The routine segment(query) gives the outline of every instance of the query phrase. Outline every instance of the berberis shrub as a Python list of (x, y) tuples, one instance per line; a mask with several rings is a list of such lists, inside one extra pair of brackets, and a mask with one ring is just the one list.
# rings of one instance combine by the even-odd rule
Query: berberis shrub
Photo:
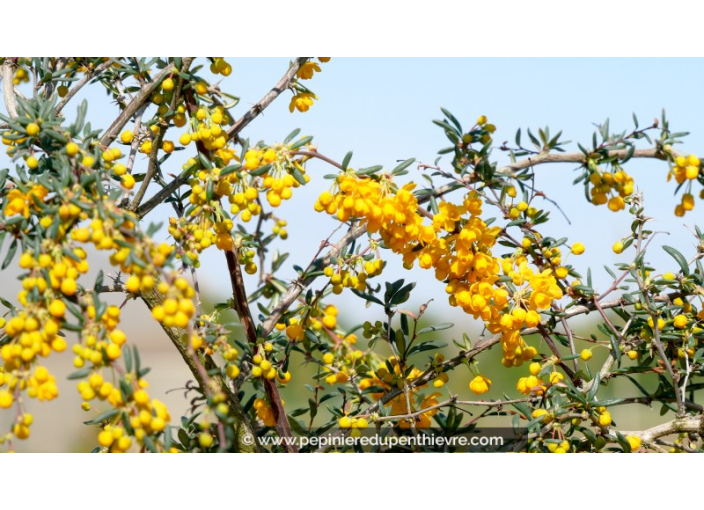
[[(653, 235), (643, 201), (625, 168), (636, 158), (656, 158), (681, 197), (676, 216), (692, 210), (704, 179), (699, 158), (677, 149), (683, 134), (672, 132), (666, 118), (617, 133), (605, 122), (591, 140), (568, 153), (559, 133), (518, 131), (514, 143), (494, 144), (495, 126), (483, 115), (467, 123), (443, 109), (443, 119), (434, 121), (449, 140), (436, 161), (427, 164), (408, 159), (391, 168), (352, 168), (352, 152), (343, 157), (319, 152), (310, 135), (273, 133), (283, 141), (252, 142), (245, 137), (247, 125), (283, 95), (293, 115), (324, 107), (310, 87), (330, 58), (296, 58), (270, 92), (238, 119), (230, 113), (239, 100), (227, 91), (232, 67), (224, 58), (6, 58), (1, 62), (6, 113), (0, 133), (13, 167), (0, 171), (2, 269), (19, 265), (22, 290), (15, 296), (3, 291), (0, 324), (0, 408), (12, 417), (10, 429), (0, 433), (0, 446), (11, 451), (32, 433), (34, 405), (59, 398), (62, 391), (79, 391), (96, 451), (298, 451), (294, 441), (274, 443), (265, 438), (317, 437), (326, 434), (355, 437), (374, 432), (399, 436), (432, 433), (449, 437), (468, 433), (497, 416), (522, 439), (513, 448), (525, 451), (691, 451), (701, 449), (702, 406), (695, 402), (702, 388), (704, 317), (702, 303), (704, 235), (695, 229), (695, 248), (685, 255), (666, 245), (673, 267), (662, 275), (649, 265), (647, 250)], [(607, 268), (614, 284), (598, 293), (577, 257), (589, 249), (569, 232), (559, 239), (540, 233), (550, 219), (537, 173), (543, 163), (570, 162), (579, 166), (575, 195), (614, 211), (623, 226), (623, 237), (612, 246), (620, 262)], [(174, 420), (164, 403), (151, 396), (135, 340), (124, 334), (122, 308), (106, 303), (107, 292), (143, 301), (193, 374), (186, 398), (193, 402), (188, 415)], [(414, 282), (384, 280), (384, 269), (391, 265), (422, 268), (435, 278), (436, 300), (443, 297), (485, 329), (474, 339), (455, 326), (450, 347), (438, 341), (437, 332), (453, 325), (429, 323), (428, 304), (407, 310)], [(319, 223), (321, 246), (295, 256), (297, 266), (275, 248), (288, 238), (287, 221), (275, 212), (312, 180), (328, 179), (329, 187), (313, 202), (298, 204), (338, 223), (332, 233)], [(226, 262), (233, 292), (228, 302), (204, 309), (196, 277), (203, 251), (221, 252)], [(611, 421), (612, 407), (661, 405), (662, 421), (648, 430), (623, 431)], [(92, 124), (88, 115), (102, 106), (79, 101), (84, 87), (103, 87), (120, 112), (108, 127)], [(55, 356), (72, 356), (76, 372), (59, 382), (45, 362)], [(480, 396), (468, 401), (449, 391), (448, 383), (457, 373), (471, 374), (468, 393)], [(573, 319), (590, 312), (599, 318), (598, 331), (588, 336), (575, 331)], [(511, 390), (498, 400), (482, 397), (497, 379), (511, 378)], [(114, 267), (116, 276), (87, 277), (94, 258)], [(359, 306), (341, 313), (329, 298), (344, 292)], [(150, 216), (160, 204), (172, 213), (167, 225), (150, 224)], [(330, 168), (330, 175), (309, 175), (307, 164), (315, 159)], [(284, 406), (281, 387), (300, 396), (301, 407)], [(605, 389), (615, 380), (625, 381), (621, 395), (604, 397)], [(237, 313), (237, 329), (222, 319), (228, 307)], [(501, 361), (480, 360), (488, 350), (501, 350)], [(498, 166), (495, 151), (510, 155), (510, 165)], [(293, 282), (279, 276), (288, 267), (297, 271)], [(299, 375), (290, 368), (304, 364), (313, 369)], [(594, 350), (603, 351), (599, 363), (590, 362)], [(416, 445), (395, 450), (433, 449)]]

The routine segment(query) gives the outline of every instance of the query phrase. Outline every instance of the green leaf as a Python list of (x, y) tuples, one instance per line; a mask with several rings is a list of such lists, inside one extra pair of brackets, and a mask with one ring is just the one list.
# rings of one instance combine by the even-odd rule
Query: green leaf
[(243, 167), (242, 166), (238, 164), (235, 164), (227, 166), (220, 172), (219, 176), (222, 177), (230, 174), (241, 169)]
[(136, 346), (133, 346), (133, 350), (135, 366), (135, 372), (139, 374), (142, 370), (141, 369), (141, 361), (138, 350)]
[(414, 346), (409, 350), (408, 354), (409, 356), (417, 353), (432, 350), (440, 349), (446, 347), (448, 344), (445, 342), (431, 341), (427, 341), (429, 342), (424, 342)]
[(402, 329), (404, 335), (409, 335), (409, 328), (408, 317), (405, 313), (401, 313), (403, 314), (400, 314), (400, 321)]
[(306, 136), (297, 141), (290, 146), (290, 150), (296, 150), (305, 145), (306, 145), (312, 141), (313, 137), (311, 136)]
[(149, 451), (153, 453), (157, 453), (157, 449), (153, 441), (150, 436), (144, 434), (143, 439), (144, 445), (146, 446)]
[(350, 288), (352, 292), (359, 297), (368, 301), (376, 303), (384, 307), (384, 303), (380, 300), (371, 294), (365, 293), (353, 288)]
[(644, 396), (649, 397), (650, 395), (648, 391), (644, 389), (642, 385), (637, 382), (632, 376), (625, 374), (624, 374), (626, 378), (632, 382)]
[(286, 145), (297, 136), (300, 132), (300, 128), (296, 128), (284, 139), (283, 144)]
[(80, 379), (84, 378), (89, 374), (90, 374), (92, 370), (90, 367), (85, 367), (87, 368), (84, 368), (74, 372), (67, 376), (67, 379), (72, 380)]
[(621, 350), (620, 352), (618, 341), (615, 335), (609, 334), (609, 338), (611, 343), (612, 350), (612, 354), (617, 361), (618, 365), (619, 366), (620, 366), (621, 358)]
[(380, 165), (375, 165), (375, 166), (363, 168), (356, 171), (355, 170), (355, 175), (370, 175), (375, 173), (384, 168)]
[(608, 399), (597, 401), (595, 401), (591, 404), (594, 406), (603, 407), (607, 407), (615, 405), (622, 403), (625, 399), (621, 398), (611, 398), (613, 399)]
[(102, 413), (93, 419), (88, 421), (83, 422), (86, 425), (94, 425), (102, 423), (109, 420), (121, 411), (118, 409), (112, 409)]
[(682, 254), (678, 251), (670, 246), (664, 245), (663, 248), (666, 252), (674, 258), (679, 265), (681, 269), (684, 276), (689, 276), (689, 268), (686, 260)]
[(199, 158), (200, 162), (204, 169), (210, 169), (213, 167), (208, 159), (203, 153), (199, 153)]
[(9, 265), (12, 261), (15, 254), (16, 253), (18, 244), (17, 239), (15, 239), (10, 246), (6, 257), (2, 265), (1, 269), (4, 269), (9, 266)]
[(441, 323), (443, 324), (434, 325), (422, 328), (422, 329), (417, 332), (417, 336), (419, 336), (423, 334), (435, 331), (439, 331), (448, 329), (454, 327), (454, 323)]
[(343, 170), (347, 170), (348, 167), (353, 154), (352, 150), (351, 152), (350, 150), (344, 157), (341, 165)]
[(586, 396), (586, 397), (588, 401), (592, 401), (595, 397), (599, 389), (600, 383), (600, 374), (597, 372), (595, 375), (593, 380), (589, 391)]
[(129, 349), (125, 349), (122, 355), (125, 361), (125, 369), (128, 373), (132, 371), (132, 353)]
[(395, 167), (391, 172), (392, 175), (395, 175), (404, 170), (414, 163), (415, 162), (415, 158), (411, 158), (404, 161)]
[(441, 110), (444, 115), (454, 124), (458, 131), (459, 132), (463, 131), (461, 125), (454, 115), (451, 113), (446, 109), (441, 107)]
[(258, 168), (249, 172), (251, 176), (258, 176), (268, 172), (271, 168), (272, 166), (273, 165), (269, 164)]

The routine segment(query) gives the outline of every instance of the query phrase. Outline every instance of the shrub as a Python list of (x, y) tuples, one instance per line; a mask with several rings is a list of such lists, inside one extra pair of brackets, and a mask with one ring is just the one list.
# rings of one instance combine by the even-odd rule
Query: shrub
[[(682, 195), (674, 214), (681, 216), (694, 207), (694, 186), (704, 184), (699, 158), (672, 148), (683, 135), (672, 132), (666, 119), (614, 133), (606, 122), (578, 152), (566, 152), (566, 142), (546, 129), (516, 133), (515, 144), (494, 145), (494, 127), (483, 114), (466, 128), (447, 109), (436, 123), (450, 142), (432, 165), (406, 160), (391, 169), (350, 167), (352, 152), (339, 161), (318, 151), (311, 137), (292, 132), (280, 142), (252, 142), (243, 137), (246, 126), (282, 94), (291, 94), (289, 110), (297, 114), (320, 106), (308, 85), (329, 59), (296, 58), (270, 92), (238, 119), (230, 114), (238, 100), (212, 80), (229, 77), (232, 67), (222, 57), (199, 61), (187, 57), (164, 59), (7, 58), (1, 63), (7, 113), (1, 136), (15, 167), (0, 173), (2, 208), (0, 237), (7, 251), (2, 267), (19, 264), (22, 289), (18, 296), (2, 296), (7, 312), (0, 322), (0, 407), (16, 416), (0, 442), (10, 449), (31, 434), (30, 400), (53, 401), (62, 387), (43, 362), (46, 357), (73, 355), (76, 370), (69, 378), (77, 383), (97, 451), (311, 451), (320, 436), (357, 437), (371, 432), (411, 438), (431, 432), (446, 438), (471, 434), (489, 417), (500, 416), (517, 440), (507, 448), (529, 451), (698, 450), (703, 407), (695, 402), (703, 365), (702, 259), (704, 235), (696, 228), (696, 249), (687, 257), (667, 245), (673, 272), (656, 273), (645, 257), (654, 232), (626, 167), (633, 158), (659, 159)], [(593, 288), (590, 273), (572, 264), (587, 249), (580, 241), (540, 234), (549, 219), (536, 171), (542, 164), (567, 161), (579, 165), (578, 183), (591, 203), (608, 207), (624, 220), (625, 236), (612, 247), (622, 260), (609, 270), (614, 285), (600, 293)], [(164, 404), (150, 394), (136, 344), (121, 330), (122, 309), (106, 302), (106, 292), (142, 300), (180, 354), (196, 382), (187, 385), (192, 411), (175, 421)], [(310, 181), (305, 165), (319, 159), (331, 168), (330, 187), (314, 204), (303, 204), (340, 223), (303, 266), (289, 265), (288, 255), (273, 249), (288, 237), (287, 222), (274, 211)], [(465, 334), (444, 351), (436, 332), (453, 327), (428, 320), (428, 302), (415, 311), (404, 308), (416, 284), (383, 279), (388, 263), (429, 270), (450, 302), (486, 328), (478, 339)], [(203, 250), (219, 250), (226, 261), (233, 297), (204, 311), (196, 276)], [(81, 102), (71, 123), (62, 114), (87, 85), (104, 87), (121, 112), (104, 131), (89, 123), (87, 102)], [(610, 409), (617, 405), (660, 405), (666, 418), (652, 429), (623, 431), (612, 423)], [(105, 252), (119, 276), (86, 278), (95, 252)], [(147, 222), (161, 203), (172, 207), (167, 241), (154, 240), (161, 227)], [(447, 391), (447, 382), (459, 372), (471, 374), (468, 390), (479, 396), (470, 401)], [(601, 317), (597, 333), (587, 336), (575, 332), (574, 319), (591, 311)], [(499, 400), (481, 398), (499, 377), (512, 377), (516, 388)], [(358, 298), (359, 310), (340, 312), (329, 298), (342, 292)], [(637, 393), (603, 397), (611, 380), (625, 380)], [(308, 403), (286, 410), (280, 390), (284, 386)], [(240, 327), (229, 327), (221, 317), (227, 308), (236, 311)], [(302, 362), (315, 368), (310, 375), (291, 376), (292, 366)], [(501, 365), (478, 359), (491, 349), (502, 351)], [(384, 320), (359, 320), (367, 305), (376, 308)], [(421, 184), (404, 177), (413, 164), (424, 170)], [(496, 149), (511, 155), (511, 164), (502, 167), (494, 161)], [(180, 151), (187, 155), (178, 176), (169, 174)], [(279, 275), (292, 266), (299, 276), (288, 282)], [(589, 360), (596, 349), (607, 354), (598, 366)], [(433, 450), (439, 447), (415, 444), (395, 450)], [(14, 91), (32, 78), (26, 98)]]

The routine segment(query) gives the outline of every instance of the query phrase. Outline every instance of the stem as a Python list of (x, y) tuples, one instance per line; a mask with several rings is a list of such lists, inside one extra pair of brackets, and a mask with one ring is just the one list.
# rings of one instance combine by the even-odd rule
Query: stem
[[(683, 416), (685, 412), (685, 408), (678, 388), (679, 375), (676, 375), (668, 358), (664, 350), (660, 337), (660, 331), (658, 326), (659, 314), (656, 314), (649, 295), (649, 291), (646, 287), (643, 281), (640, 270), (636, 266), (635, 270), (637, 283), (645, 301), (646, 307), (653, 322), (653, 342), (660, 357), (661, 358), (671, 380), (676, 399), (678, 410), (678, 416)], [(641, 252), (642, 241), (644, 237), (643, 230), (644, 224), (648, 220), (640, 215), (638, 217), (639, 222), (636, 246), (636, 260)]]
[[(254, 452), (261, 451), (257, 443), (251, 445), (251, 441), (243, 441), (244, 436), (256, 437), (248, 418), (242, 408), (239, 400), (225, 381), (218, 373), (204, 377), (203, 367), (208, 371), (217, 368), (212, 359), (199, 352), (192, 356), (189, 348), (187, 335), (183, 335), (185, 331), (174, 327), (170, 328), (162, 325), (164, 331), (177, 349), (200, 387), (205, 391), (208, 387), (207, 377), (225, 394), (230, 411), (235, 418), (234, 428), (235, 432), (235, 451), (242, 452)], [(151, 311), (155, 306), (163, 304), (163, 296), (155, 290), (143, 292), (139, 295)]]
[[(241, 269), (236, 252), (228, 250), (225, 254), (228, 266), (233, 293), (234, 308), (244, 329), (245, 334), (250, 345), (253, 349), (257, 346), (258, 334), (249, 307)], [(277, 433), (283, 438), (292, 438), (292, 434), (286, 413), (275, 381), (264, 378), (263, 383), (272, 408), (276, 423)], [(283, 447), (289, 453), (297, 453), (296, 446), (285, 441)]]
[(234, 138), (245, 127), (260, 114), (285, 90), (290, 86), (297, 72), (311, 57), (297, 57), (284, 75), (270, 91), (258, 102), (244, 115), (234, 123), (227, 133), (228, 138)]
[(170, 63), (152, 81), (145, 85), (135, 97), (133, 101), (124, 109), (100, 139), (100, 144), (104, 146), (109, 146), (117, 137), (120, 132), (129, 121), (148, 100), (153, 93), (159, 86), (163, 79), (174, 71), (174, 64)]
[(69, 91), (66, 95), (57, 105), (55, 111), (58, 115), (68, 103), (87, 83), (95, 77), (101, 74), (113, 64), (113, 60), (109, 58), (109, 60), (101, 64), (91, 71), (87, 72), (81, 80), (73, 87)]

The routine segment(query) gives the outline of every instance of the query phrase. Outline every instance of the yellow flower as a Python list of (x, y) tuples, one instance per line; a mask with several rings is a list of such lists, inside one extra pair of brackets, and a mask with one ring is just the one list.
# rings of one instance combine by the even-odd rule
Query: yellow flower
[(128, 189), (132, 189), (135, 185), (135, 181), (134, 177), (130, 174), (124, 174), (122, 177), (122, 183), (124, 187)]
[(610, 413), (608, 411), (604, 411), (603, 413), (599, 415), (598, 421), (600, 426), (605, 427), (609, 426), (610, 425), (612, 421)]
[(320, 66), (315, 62), (308, 62), (300, 67), (300, 68), (297, 72), (297, 77), (300, 79), (307, 80), (313, 77), (315, 72), (321, 72)]
[(13, 216), (17, 214), (20, 214), (25, 217), (29, 217), (29, 209), (26, 200), (26, 196), (19, 190), (15, 188), (8, 193), (6, 200), (4, 212), (5, 216)]
[(561, 373), (557, 372), (554, 372), (550, 374), (549, 379), (550, 384), (557, 384), (561, 382), (564, 378)]
[(577, 242), (572, 245), (572, 253), (576, 255), (581, 255), (585, 250), (583, 243)]
[(5, 207), (4, 212), (6, 216), (12, 216), (16, 214), (20, 214), (25, 217), (29, 217), (30, 206), (38, 209), (36, 202), (42, 202), (48, 193), (47, 189), (40, 185), (34, 185), (26, 195), (16, 188), (10, 190), (6, 198)]
[(686, 327), (688, 321), (686, 316), (681, 314), (680, 314), (675, 317), (673, 323), (676, 329), (682, 329)]
[(636, 452), (641, 446), (641, 439), (637, 436), (626, 436), (626, 440), (629, 444), (631, 448), (631, 452)]
[(491, 384), (491, 380), (483, 376), (479, 375), (474, 378), (470, 383), (469, 386), (472, 392), (478, 395), (488, 392), (490, 388)]
[(286, 329), (286, 333), (288, 337), (292, 340), (296, 341), (298, 340), (302, 340), (304, 335), (304, 331), (301, 325), (296, 323), (292, 322)]
[(310, 93), (299, 93), (294, 96), (291, 101), (289, 107), (290, 112), (293, 112), (295, 108), (300, 112), (305, 112), (314, 104), (314, 100), (319, 99), (314, 94)]

